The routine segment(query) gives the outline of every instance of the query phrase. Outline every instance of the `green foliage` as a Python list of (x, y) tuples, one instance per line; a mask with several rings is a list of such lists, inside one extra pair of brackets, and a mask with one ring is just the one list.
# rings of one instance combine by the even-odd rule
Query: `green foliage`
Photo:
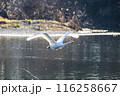
[(44, 21), (44, 19), (38, 19), (38, 21)]
[(21, 25), (14, 23), (13, 22), (13, 27), (19, 27), (20, 29)]
[(31, 24), (32, 22), (32, 20), (27, 20), (28, 24)]
[(28, 22), (32, 22), (32, 20), (27, 20)]

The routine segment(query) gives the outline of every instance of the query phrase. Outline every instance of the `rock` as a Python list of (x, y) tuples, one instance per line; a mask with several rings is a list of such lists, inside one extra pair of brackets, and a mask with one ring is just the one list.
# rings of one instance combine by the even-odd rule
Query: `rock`
[(6, 24), (6, 22), (4, 21), (0, 21), (0, 24)]
[[(84, 21), (88, 20), (89, 19), (80, 20), (84, 15), (84, 18), (87, 18), (84, 13), (86, 12), (82, 12), (82, 6), (81, 9), (77, 1), (71, 0), (10, 0), (6, 1), (2, 0), (0, 5), (1, 5), (2, 9), (5, 5), (6, 6), (5, 8), (9, 18), (12, 19), (42, 19), (51, 20), (55, 20), (59, 21), (63, 23), (68, 22), (71, 20), (75, 21), (73, 20), (74, 14), (78, 20), (77, 22), (73, 22), (78, 26), (82, 26), (84, 24), (85, 26)], [(82, 23), (77, 23), (80, 22)], [(5, 4), (2, 4), (3, 3)]]
[(0, 16), (4, 18), (8, 18), (8, 16), (6, 12), (7, 11), (2, 10), (1, 12), (0, 10)]

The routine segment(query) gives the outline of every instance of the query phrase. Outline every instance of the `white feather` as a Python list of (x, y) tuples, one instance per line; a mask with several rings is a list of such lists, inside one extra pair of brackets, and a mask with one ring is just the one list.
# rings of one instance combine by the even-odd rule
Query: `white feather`
[(57, 42), (63, 42), (67, 35), (71, 33), (72, 32), (69, 32), (67, 33), (58, 39)]
[(71, 33), (71, 32), (66, 33), (66, 34), (61, 37), (56, 41), (50, 36), (49, 35), (49, 34), (45, 32), (46, 33), (39, 34), (41, 33), (37, 34), (36, 34), (27, 38), (27, 41), (29, 41), (33, 39), (41, 36), (49, 42), (49, 47), (47, 47), (53, 50), (58, 49), (59, 49), (63, 47), (68, 44), (73, 43), (72, 41), (66, 42), (68, 43), (63, 43), (63, 42), (67, 35)]

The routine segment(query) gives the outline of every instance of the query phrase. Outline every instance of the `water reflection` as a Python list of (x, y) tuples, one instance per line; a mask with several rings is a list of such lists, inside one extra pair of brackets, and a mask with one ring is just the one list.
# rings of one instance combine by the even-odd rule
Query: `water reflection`
[[(55, 51), (47, 49), (46, 47), (48, 44), (48, 42), (40, 38), (34, 39), (33, 41), (27, 42), (25, 37), (0, 37), (0, 80), (7, 79), (17, 80), (28, 79), (57, 79), (61, 80), (66, 79), (70, 79), (74, 80), (79, 79), (108, 79), (120, 79), (120, 40), (118, 35), (118, 37), (108, 36), (83, 36), (79, 37), (81, 38), (75, 39), (71, 37), (68, 37), (65, 42), (69, 41), (70, 39), (74, 40), (74, 44), (65, 46), (62, 50), (59, 50)], [(60, 37), (55, 37), (55, 39), (59, 38)]]

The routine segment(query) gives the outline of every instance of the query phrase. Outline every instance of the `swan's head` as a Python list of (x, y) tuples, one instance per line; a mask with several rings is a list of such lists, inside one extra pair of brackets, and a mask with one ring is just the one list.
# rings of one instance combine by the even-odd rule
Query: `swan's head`
[(50, 49), (50, 46), (47, 46), (47, 49)]

